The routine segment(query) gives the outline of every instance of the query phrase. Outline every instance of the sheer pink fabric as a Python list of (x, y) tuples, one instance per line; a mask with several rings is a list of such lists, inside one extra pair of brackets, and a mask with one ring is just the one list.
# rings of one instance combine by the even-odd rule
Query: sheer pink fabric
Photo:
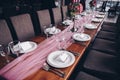
[[(33, 73), (34, 73), (40, 69), (43, 65), (43, 64), (46, 60), (48, 55), (52, 52), (56, 50), (58, 50), (58, 48), (57, 48), (59, 43), (56, 40), (56, 39), (61, 37), (64, 36), (66, 41), (65, 42), (66, 46), (64, 47), (66, 48), (72, 44), (71, 40), (71, 36), (74, 34), (70, 31), (73, 26), (73, 23), (64, 30), (60, 33), (49, 38), (45, 40), (39, 44), (38, 45), (37, 49), (31, 52), (24, 54), (21, 56), (17, 58), (13, 61), (0, 70), (0, 75), (1, 75), (7, 79), (10, 80), (22, 80)], [(79, 26), (78, 32), (84, 32), (84, 30), (83, 25), (86, 18), (82, 18), (80, 19), (76, 21), (75, 20), (75, 24)]]

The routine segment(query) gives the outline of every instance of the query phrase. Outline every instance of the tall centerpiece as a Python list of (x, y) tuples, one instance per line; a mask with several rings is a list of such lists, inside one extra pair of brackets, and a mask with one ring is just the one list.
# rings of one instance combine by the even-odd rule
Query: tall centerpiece
[(89, 3), (89, 5), (91, 9), (91, 10), (95, 10), (96, 4), (96, 0), (91, 0)]
[(81, 3), (77, 2), (74, 2), (70, 4), (69, 7), (70, 11), (70, 15), (71, 17), (77, 15), (75, 14), (79, 14), (83, 11), (83, 7)]

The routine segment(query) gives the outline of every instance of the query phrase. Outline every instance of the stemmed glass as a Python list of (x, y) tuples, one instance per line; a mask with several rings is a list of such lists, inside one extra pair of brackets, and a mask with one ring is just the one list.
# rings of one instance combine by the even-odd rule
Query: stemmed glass
[[(65, 43), (66, 45), (65, 41), (65, 37), (63, 36), (61, 37), (57, 38), (59, 37), (57, 37), (56, 41), (59, 42), (58, 46), (58, 50), (59, 48), (60, 50), (65, 48)], [(63, 44), (64, 44), (64, 45), (63, 46)]]
[(21, 50), (22, 52), (22, 48), (20, 44), (20, 41), (13, 41), (9, 43), (8, 46), (10, 50), (13, 54), (17, 55), (18, 58)]
[(11, 62), (10, 61), (8, 57), (8, 56), (10, 53), (8, 46), (4, 48), (1, 44), (0, 46), (0, 55), (5, 58), (7, 63)]
[(47, 39), (49, 36), (49, 31), (46, 29), (49, 27), (45, 26), (44, 27), (44, 32), (46, 36)]

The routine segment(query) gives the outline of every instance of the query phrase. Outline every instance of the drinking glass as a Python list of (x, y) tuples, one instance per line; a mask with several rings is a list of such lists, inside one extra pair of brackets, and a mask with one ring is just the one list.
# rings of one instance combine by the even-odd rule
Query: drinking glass
[(64, 49), (65, 45), (65, 37), (63, 35), (62, 37), (58, 37), (56, 40), (58, 43), (59, 41), (58, 48), (59, 49), (61, 49), (59, 50)]
[(9, 43), (8, 46), (10, 50), (12, 53), (13, 54), (15, 54), (18, 58), (21, 50), (22, 52), (22, 48), (20, 44), (20, 41), (13, 41)]
[(47, 31), (47, 28), (49, 27), (45, 26), (44, 27), (44, 32), (46, 36), (47, 39), (49, 36), (49, 31)]
[(8, 46), (4, 48), (1, 44), (0, 46), (0, 55), (5, 58), (7, 63), (11, 62), (10, 61), (8, 57), (9, 53), (10, 55), (10, 50), (9, 52)]

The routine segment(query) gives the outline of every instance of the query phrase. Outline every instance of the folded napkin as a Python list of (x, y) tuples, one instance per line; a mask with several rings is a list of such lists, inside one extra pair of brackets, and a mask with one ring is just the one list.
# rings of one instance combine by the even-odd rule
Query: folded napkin
[(22, 42), (20, 45), (23, 51), (24, 51), (28, 50), (32, 48), (32, 46), (29, 41), (25, 41), (27, 42)]
[(64, 53), (60, 53), (62, 54), (58, 55), (56, 59), (59, 61), (64, 63), (67, 59), (68, 55), (67, 54), (63, 52)]
[(101, 22), (102, 20), (103, 19), (93, 18), (92, 21), (97, 22)]
[(79, 15), (75, 15), (75, 19), (80, 19), (82, 17)]
[(83, 34), (79, 34), (81, 35), (76, 36), (76, 38), (81, 39), (85, 38), (85, 35)]
[(72, 22), (73, 21), (66, 19), (68, 20), (64, 20), (62, 23), (66, 25), (70, 25)]
[(49, 30), (52, 32), (56, 31), (56, 27), (54, 26)]
[(105, 16), (103, 15), (96, 15), (97, 18), (103, 18)]

